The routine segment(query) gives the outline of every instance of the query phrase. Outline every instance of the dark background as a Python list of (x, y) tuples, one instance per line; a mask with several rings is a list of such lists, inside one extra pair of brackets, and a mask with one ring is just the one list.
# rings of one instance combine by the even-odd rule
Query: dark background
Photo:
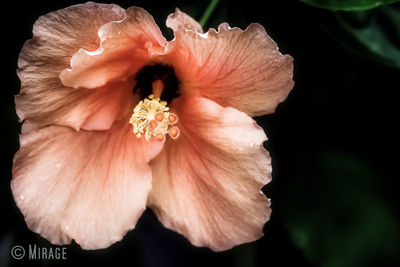
[[(256, 118), (269, 137), (266, 146), (273, 157), (273, 181), (265, 187), (265, 192), (272, 200), (273, 214), (264, 229), (265, 236), (256, 242), (239, 246), (225, 252), (215, 253), (206, 248), (193, 247), (185, 238), (163, 227), (151, 210), (147, 210), (139, 221), (136, 229), (128, 233), (122, 241), (104, 250), (90, 251), (81, 250), (77, 244), (67, 246), (67, 260), (13, 260), (10, 255), (11, 248), (16, 245), (36, 244), (43, 247), (52, 247), (50, 243), (28, 229), (12, 197), (10, 188), (12, 159), (18, 148), (19, 127), (12, 97), (19, 92), (19, 82), (16, 72), (18, 56), (24, 42), (32, 37), (32, 27), (38, 16), (81, 2), (77, 1), (12, 1), (3, 6), (1, 22), (2, 64), (1, 113), (2, 132), (1, 165), (1, 196), (0, 266), (36, 265), (41, 266), (74, 266), (80, 264), (146, 266), (351, 266), (399, 266), (400, 250), (398, 169), (398, 96), (400, 71), (380, 58), (365, 52), (337, 22), (337, 17), (361, 16), (364, 21), (352, 25), (359, 31), (368, 26), (368, 16), (377, 10), (360, 13), (333, 12), (312, 7), (297, 1), (271, 1), (263, 5), (251, 0), (236, 3), (221, 0), (205, 28), (216, 27), (224, 21), (244, 29), (252, 22), (260, 22), (279, 46), (282, 53), (290, 54), (294, 59), (294, 73), (295, 87), (286, 101), (279, 106), (275, 114)], [(154, 18), (167, 38), (172, 39), (172, 31), (165, 27), (165, 18), (177, 7), (199, 20), (209, 2), (203, 0), (196, 3), (185, 1), (165, 1), (159, 4), (148, 1), (112, 1), (124, 8), (135, 5), (145, 8)], [(395, 47), (400, 47), (400, 30), (382, 18), (384, 32)], [(399, 10), (397, 5), (390, 8)]]

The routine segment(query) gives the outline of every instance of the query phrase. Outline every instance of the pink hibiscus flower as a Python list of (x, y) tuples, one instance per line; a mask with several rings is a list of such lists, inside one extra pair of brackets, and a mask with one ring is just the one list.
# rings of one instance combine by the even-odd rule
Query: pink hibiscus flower
[(262, 147), (267, 136), (251, 117), (274, 112), (277, 105), (286, 98), (292, 87), (293, 58), (280, 53), (276, 44), (260, 24), (252, 24), (245, 30), (230, 27), (225, 23), (205, 33), (196, 21), (177, 9), (165, 22), (174, 31), (175, 39), (166, 41), (153, 19), (144, 9), (133, 7), (125, 10), (116, 5), (89, 2), (50, 13), (39, 18), (33, 27), (33, 38), (25, 43), (18, 61), (18, 75), (21, 81), (21, 92), (15, 99), (18, 116), (23, 123), (19, 149), (15, 156), (13, 169), (12, 192), (29, 228), (55, 244), (69, 244), (73, 238), (84, 249), (104, 248), (122, 239), (126, 232), (132, 229), (147, 206), (152, 208), (164, 226), (182, 234), (194, 245), (208, 247), (215, 251), (225, 250), (242, 243), (256, 240), (263, 235), (263, 227), (271, 214), (270, 203), (260, 189), (271, 180), (271, 167), (269, 153)]

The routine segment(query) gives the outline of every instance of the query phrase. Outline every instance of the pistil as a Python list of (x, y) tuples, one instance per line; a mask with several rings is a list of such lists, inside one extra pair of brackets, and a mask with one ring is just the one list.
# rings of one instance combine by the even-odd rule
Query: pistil
[(179, 137), (179, 129), (175, 125), (178, 121), (178, 117), (175, 113), (169, 112), (169, 107), (167, 107), (167, 102), (160, 99), (164, 85), (161, 80), (157, 80), (152, 83), (153, 94), (142, 100), (137, 104), (129, 121), (133, 126), (133, 133), (139, 138), (143, 137), (148, 141), (153, 137), (160, 142), (164, 142), (166, 138), (165, 135), (168, 133), (171, 138), (175, 139)]

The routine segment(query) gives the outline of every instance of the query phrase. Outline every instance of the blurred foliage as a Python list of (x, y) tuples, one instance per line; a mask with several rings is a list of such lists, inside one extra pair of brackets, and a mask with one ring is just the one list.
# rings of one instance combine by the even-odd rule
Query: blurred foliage
[[(211, 27), (217, 28), (220, 23), (225, 22), (230, 22), (231, 16), (227, 13), (227, 9), (233, 4), (228, 0), (198, 0), (200, 1), (186, 3), (180, 6), (180, 9), (188, 14), (199, 22), (205, 32)], [(241, 12), (237, 11), (236, 14), (241, 14)]]
[(322, 8), (333, 10), (351, 11), (358, 10), (363, 10), (377, 7), (381, 5), (385, 5), (397, 2), (399, 2), (399, 0), (300, 0), (303, 2), (307, 4)]
[(392, 5), (394, 6), (384, 6), (370, 10), (365, 11), (345, 12), (335, 12), (324, 15), (324, 19), (319, 21), (321, 26), (332, 35), (333, 39), (336, 40), (355, 53), (369, 58), (381, 64), (388, 66), (400, 68), (400, 6)]
[(303, 251), (308, 259), (320, 266), (332, 267), (337, 266), (345, 267), (368, 266), (390, 266), (396, 259), (399, 242), (398, 218), (394, 217), (393, 212), (388, 206), (376, 183), (378, 179), (371, 171), (366, 164), (358, 159), (342, 153), (331, 152), (318, 154), (313, 157), (304, 160), (296, 172), (298, 176), (294, 178), (292, 183), (288, 183), (284, 191), (283, 197), (285, 201), (283, 218), (293, 240)]
[(205, 25), (212, 14), (214, 10), (218, 4), (219, 0), (211, 0), (210, 3), (207, 8), (204, 12), (200, 20), (199, 19), (199, 24), (203, 27)]
[(256, 254), (256, 244), (252, 243), (248, 243), (250, 244), (245, 244), (241, 246), (240, 246), (235, 250), (235, 254), (234, 267), (252, 267), (256, 266), (256, 260), (255, 262)]

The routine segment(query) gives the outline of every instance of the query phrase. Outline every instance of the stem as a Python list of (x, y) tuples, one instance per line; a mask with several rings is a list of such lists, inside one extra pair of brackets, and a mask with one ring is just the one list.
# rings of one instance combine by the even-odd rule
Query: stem
[(199, 24), (200, 22), (201, 27), (205, 27), (204, 26), (207, 22), (209, 18), (213, 12), (219, 1), (220, 0), (211, 0), (211, 1), (201, 18)]

